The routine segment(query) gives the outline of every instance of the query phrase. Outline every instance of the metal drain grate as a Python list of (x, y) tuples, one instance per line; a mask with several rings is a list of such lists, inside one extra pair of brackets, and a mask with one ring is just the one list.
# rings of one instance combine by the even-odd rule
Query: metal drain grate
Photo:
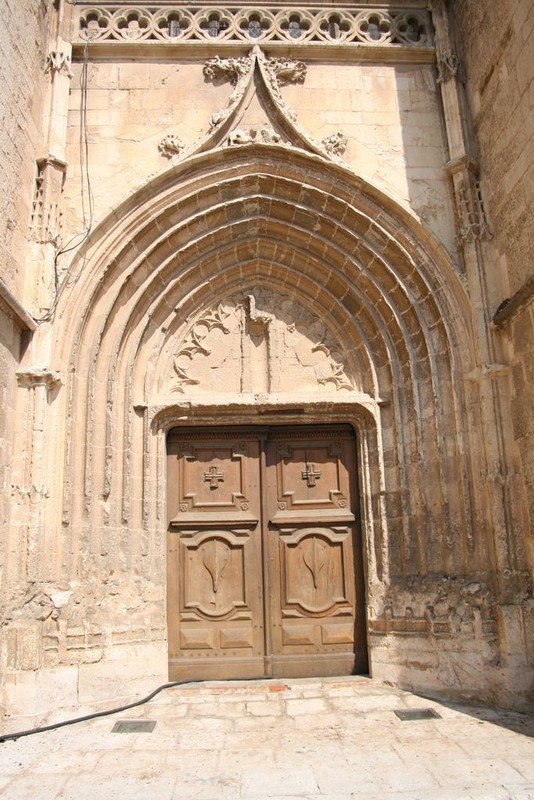
[(156, 721), (135, 720), (131, 721), (123, 720), (125, 721), (117, 721), (113, 727), (112, 732), (119, 733), (140, 733), (145, 732), (149, 733), (153, 731), (156, 725)]
[(401, 721), (407, 721), (424, 720), (437, 718), (441, 719), (441, 715), (431, 708), (425, 708), (423, 709), (417, 708), (415, 709), (411, 709), (395, 710), (394, 712)]

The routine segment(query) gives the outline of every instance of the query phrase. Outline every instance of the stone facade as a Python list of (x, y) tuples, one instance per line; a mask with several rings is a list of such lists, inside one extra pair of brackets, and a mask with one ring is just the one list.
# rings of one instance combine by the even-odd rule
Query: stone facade
[[(483, 9), (477, 2), (459, 0), (452, 4), (454, 28), (466, 90), (480, 172), (487, 189), (485, 196), (492, 234), (485, 254), (487, 290), (487, 318), (492, 319), (498, 344), (510, 369), (511, 407), (504, 414), (506, 422), (503, 432), (511, 444), (514, 468), (521, 477), (517, 507), (513, 515), (517, 520), (518, 547), (522, 552), (531, 575), (534, 563), (534, 499), (532, 452), (534, 441), (534, 417), (529, 399), (534, 373), (533, 267), (532, 262), (534, 227), (532, 212), (534, 201), (534, 176), (533, 119), (534, 97), (533, 69), (534, 57), (534, 10), (530, 3), (515, 0)], [(534, 646), (534, 622), (532, 605), (530, 600), (513, 623), (525, 638), (527, 654), (525, 663), (531, 663)], [(524, 655), (511, 646), (510, 657), (519, 664), (524, 664)], [(467, 32), (470, 27), (479, 31), (479, 36), (471, 40)]]
[[(22, 165), (8, 157), (6, 204), (16, 203), (16, 240), (6, 235), (5, 308), (27, 339), (22, 354), (8, 329), (3, 374), (8, 415), (5, 452), (6, 516), (2, 643), (3, 707), (12, 714), (130, 695), (167, 680), (167, 648), (165, 568), (165, 436), (173, 426), (349, 422), (357, 432), (371, 674), (420, 691), (524, 707), (531, 695), (534, 670), (531, 519), (532, 419), (527, 388), (532, 381), (531, 233), (532, 149), (528, 149), (532, 94), (528, 2), (482, 13), (478, 3), (405, 0), (377, 11), (367, 3), (327, 7), (275, 3), (259, 11), (251, 2), (218, 6), (61, 2), (17, 4), (6, 26), (15, 44), (26, 12), (40, 43), (25, 76), (34, 75), (33, 104), (10, 102), (11, 113), (35, 119), (16, 149)], [(17, 75), (27, 55), (12, 48)]]
[[(30, 225), (36, 164), (42, 141), (41, 123), (43, 96), (43, 69), (50, 13), (46, 6), (32, 1), (14, 2), (7, 0), (2, 9), (2, 33), (0, 37), (0, 227), (0, 505), (0, 559), (2, 566), (2, 582), (6, 581), (12, 510), (19, 497), (12, 489), (12, 473), (14, 453), (20, 434), (16, 432), (17, 371), (31, 332), (37, 325), (23, 307), (30, 240)], [(2, 602), (2, 618), (9, 616), (10, 603), (6, 608), (4, 596)]]

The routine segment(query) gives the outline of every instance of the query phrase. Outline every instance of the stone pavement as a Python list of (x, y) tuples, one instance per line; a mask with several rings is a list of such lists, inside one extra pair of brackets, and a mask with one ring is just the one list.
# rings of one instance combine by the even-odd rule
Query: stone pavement
[[(124, 713), (98, 719), (0, 744), (0, 794), (3, 800), (231, 800), (451, 800), (534, 800), (534, 718), (515, 713), (438, 703), (371, 680), (356, 678), (339, 678), (194, 684), (165, 690), (149, 703)], [(152, 732), (112, 732), (116, 721), (155, 721)], [(400, 720), (394, 711), (431, 708), (441, 716), (423, 720)], [(26, 727), (13, 719), (3, 733)]]

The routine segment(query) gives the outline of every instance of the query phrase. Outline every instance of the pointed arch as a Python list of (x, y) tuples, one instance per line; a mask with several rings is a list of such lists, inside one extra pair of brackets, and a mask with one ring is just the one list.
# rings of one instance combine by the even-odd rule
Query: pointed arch
[[(380, 575), (396, 576), (464, 569), (467, 562), (484, 564), (484, 553), (478, 551), (469, 494), (470, 454), (470, 411), (465, 380), (474, 364), (469, 305), (461, 280), (442, 247), (422, 225), (394, 201), (341, 166), (302, 151), (275, 145), (252, 144), (200, 154), (170, 169), (128, 199), (94, 231), (71, 269), (79, 278), (62, 293), (55, 328), (58, 362), (71, 364), (65, 401), (71, 425), (65, 457), (64, 521), (81, 528), (73, 539), (85, 538), (89, 552), (102, 552), (102, 540), (111, 535), (121, 538), (125, 561), (135, 563), (142, 551), (148, 572), (161, 557), (157, 542), (163, 523), (160, 466), (154, 431), (164, 429), (168, 419), (202, 419), (202, 401), (184, 391), (177, 396), (162, 389), (177, 334), (197, 312), (214, 308), (223, 299), (262, 288), (274, 295), (292, 298), (333, 331), (357, 378), (352, 391), (331, 386), (321, 397), (321, 414), (354, 419), (368, 434), (366, 500), (369, 546), (380, 565)], [(270, 394), (262, 403), (291, 403), (287, 393)], [(221, 396), (211, 403), (220, 409), (237, 399)], [(310, 407), (319, 399), (309, 396)]]

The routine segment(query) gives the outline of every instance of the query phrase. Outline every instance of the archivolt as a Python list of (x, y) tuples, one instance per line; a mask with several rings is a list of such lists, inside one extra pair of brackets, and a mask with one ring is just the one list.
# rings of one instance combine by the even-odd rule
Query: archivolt
[(129, 530), (126, 558), (135, 558), (152, 547), (159, 532), (149, 522), (146, 461), (147, 410), (153, 402), (163, 352), (184, 316), (238, 290), (252, 290), (259, 285), (281, 292), (297, 293), (301, 301), (341, 333), (343, 346), (358, 366), (361, 390), (376, 404), (376, 426), (381, 458), (371, 468), (382, 471), (383, 497), (371, 507), (384, 509), (383, 527), (389, 543), (388, 569), (394, 574), (461, 569), (468, 558), (473, 560), (472, 522), (467, 489), (469, 423), (464, 384), (473, 362), (468, 304), (460, 281), (443, 250), (416, 220), (381, 193), (321, 158), (275, 146), (251, 145), (202, 155), (169, 171), (133, 196), (95, 231), (81, 256), (85, 271), (60, 300), (55, 341), (62, 360), (71, 364), (67, 417), (72, 421), (66, 463), (66, 498), (85, 498), (64, 501), (73, 520), (85, 518), (86, 549), (102, 552), (102, 537)]

